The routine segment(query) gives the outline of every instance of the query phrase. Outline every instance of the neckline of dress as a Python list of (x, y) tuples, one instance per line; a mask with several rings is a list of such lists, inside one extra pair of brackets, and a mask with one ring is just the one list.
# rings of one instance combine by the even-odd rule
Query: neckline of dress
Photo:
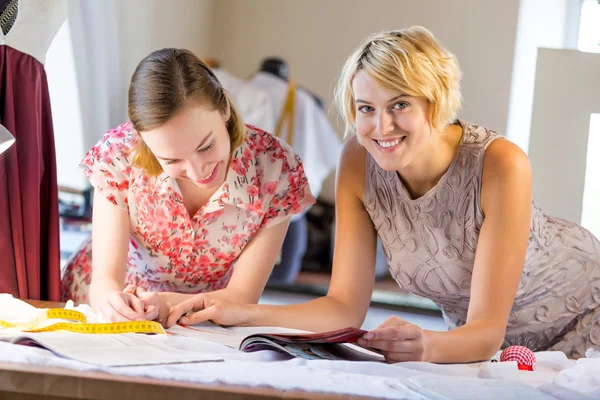
[[(4, 33), (4, 31), (0, 25), (0, 37), (6, 39), (14, 29), (14, 28), (17, 24), (19, 22), (21, 11), (20, 13), (21, 2), (18, 0), (16, 0), (17, 8), (17, 12), (15, 20), (8, 32)], [(0, 12), (0, 16), (7, 10), (10, 5), (12, 1), (7, 4), (7, 5), (5, 9), (1, 14)]]
[(393, 173), (395, 182), (399, 184), (405, 199), (411, 202), (415, 203), (434, 195), (438, 188), (445, 182), (456, 167), (464, 146), (464, 142), (469, 128), (468, 124), (463, 121), (458, 119), (454, 124), (458, 125), (462, 128), (462, 132), (458, 147), (455, 155), (445, 172), (435, 185), (425, 193), (417, 198), (413, 198), (402, 181), (397, 171), (390, 171)]

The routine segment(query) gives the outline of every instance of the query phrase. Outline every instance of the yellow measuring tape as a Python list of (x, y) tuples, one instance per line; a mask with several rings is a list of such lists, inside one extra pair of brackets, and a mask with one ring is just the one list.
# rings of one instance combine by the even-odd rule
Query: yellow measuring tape
[[(163, 328), (158, 322), (152, 321), (134, 321), (122, 322), (100, 323), (87, 323), (87, 319), (83, 313), (73, 310), (55, 308), (44, 311), (30, 321), (19, 323), (11, 323), (0, 319), (0, 327), (7, 329), (14, 328), (22, 332), (48, 332), (62, 330), (79, 333), (90, 334), (140, 333), (151, 334), (166, 334)], [(40, 327), (41, 324), (51, 319), (59, 319), (73, 321), (77, 322), (59, 322), (49, 325)]]
[(274, 134), (277, 138), (281, 137), (284, 121), (285, 123), (286, 118), (288, 123), (287, 132), (287, 138), (286, 142), (292, 147), (294, 143), (294, 133), (295, 111), (295, 103), (296, 85), (291, 79), (288, 83), (288, 92), (285, 103), (279, 118)]

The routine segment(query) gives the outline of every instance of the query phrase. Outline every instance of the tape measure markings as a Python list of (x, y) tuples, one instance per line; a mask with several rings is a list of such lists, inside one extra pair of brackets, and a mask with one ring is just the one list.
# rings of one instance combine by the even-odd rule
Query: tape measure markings
[[(0, 326), (7, 329), (14, 328), (21, 328), (21, 332), (48, 332), (62, 330), (78, 333), (93, 334), (135, 333), (167, 334), (162, 325), (154, 321), (134, 321), (122, 322), (100, 323), (87, 323), (87, 318), (83, 313), (73, 310), (56, 308), (52, 308), (44, 311), (28, 322), (12, 323), (0, 319)], [(78, 323), (62, 322), (55, 323), (51, 325), (40, 327), (41, 322), (42, 323), (52, 319), (60, 319), (74, 321)]]

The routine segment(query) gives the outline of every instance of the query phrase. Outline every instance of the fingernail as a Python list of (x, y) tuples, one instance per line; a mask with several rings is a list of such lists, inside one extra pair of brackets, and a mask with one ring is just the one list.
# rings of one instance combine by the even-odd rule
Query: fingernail
[(373, 338), (373, 334), (369, 332), (367, 333), (363, 336), (366, 339), (371, 339)]
[(188, 322), (188, 318), (187, 317), (183, 317), (179, 319), (179, 322), (186, 324)]

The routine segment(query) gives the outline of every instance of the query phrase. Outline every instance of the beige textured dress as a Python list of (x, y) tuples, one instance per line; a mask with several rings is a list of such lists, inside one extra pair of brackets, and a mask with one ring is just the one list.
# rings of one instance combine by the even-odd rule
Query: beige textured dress
[[(480, 204), (483, 159), (486, 148), (501, 135), (482, 127), (459, 121), (463, 128), (463, 135), (456, 155), (448, 170), (435, 187), (418, 199), (412, 199), (395, 171), (383, 171), (371, 156), (367, 153), (364, 202), (384, 247), (390, 271), (400, 287), (412, 293), (431, 299), (441, 308), (449, 329), (466, 324), (472, 274), (480, 229), (484, 219)], [(583, 357), (588, 348), (600, 349), (600, 242), (590, 232), (570, 221), (546, 215), (533, 203), (530, 236), (524, 268), (506, 331), (504, 347), (515, 344), (524, 345), (535, 351), (548, 350), (559, 350), (574, 358)]]

